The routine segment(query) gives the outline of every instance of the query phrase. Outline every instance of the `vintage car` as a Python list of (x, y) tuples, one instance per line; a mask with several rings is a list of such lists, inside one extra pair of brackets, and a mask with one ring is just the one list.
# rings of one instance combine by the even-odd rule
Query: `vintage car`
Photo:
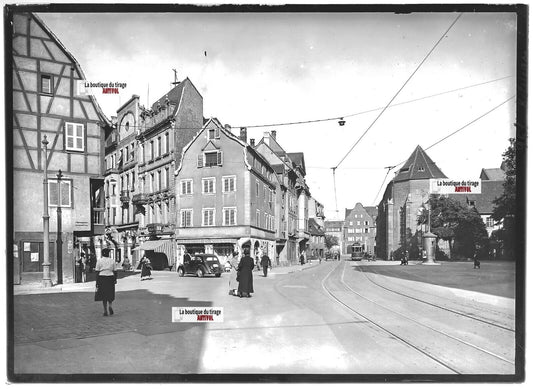
[(224, 269), (219, 260), (215, 255), (211, 254), (196, 254), (192, 255), (186, 254), (184, 260), (183, 264), (179, 265), (177, 271), (179, 276), (182, 277), (187, 274), (193, 274), (198, 277), (202, 277), (205, 275), (213, 275), (216, 277), (220, 277)]

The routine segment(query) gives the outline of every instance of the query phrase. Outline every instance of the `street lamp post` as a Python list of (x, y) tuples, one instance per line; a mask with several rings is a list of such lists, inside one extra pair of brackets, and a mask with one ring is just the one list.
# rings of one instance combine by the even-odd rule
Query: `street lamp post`
[(63, 284), (62, 267), (62, 219), (61, 196), (61, 180), (63, 175), (60, 169), (57, 174), (58, 197), (57, 214), (57, 238), (56, 242), (57, 246), (56, 252), (57, 256), (57, 284)]
[(48, 204), (48, 200), (47, 157), (47, 148), (48, 142), (45, 134), (42, 141), (44, 148), (44, 157), (43, 161), (44, 165), (43, 188), (44, 199), (43, 204), (44, 204), (43, 217), (43, 262), (43, 287), (51, 287), (52, 285), (50, 277), (49, 245), (49, 223)]

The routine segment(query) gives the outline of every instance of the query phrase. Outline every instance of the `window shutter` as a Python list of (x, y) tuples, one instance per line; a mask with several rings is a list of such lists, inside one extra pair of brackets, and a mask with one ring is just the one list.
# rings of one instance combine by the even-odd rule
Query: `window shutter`
[(217, 154), (217, 164), (220, 166), (222, 166), (223, 162), (223, 155), (222, 151), (219, 151)]
[(197, 166), (198, 168), (202, 168), (203, 166), (203, 156), (204, 155), (200, 154), (198, 156), (197, 162)]
[(218, 138), (216, 139), (220, 138), (220, 130), (221, 129), (217, 128), (215, 130), (215, 138)]

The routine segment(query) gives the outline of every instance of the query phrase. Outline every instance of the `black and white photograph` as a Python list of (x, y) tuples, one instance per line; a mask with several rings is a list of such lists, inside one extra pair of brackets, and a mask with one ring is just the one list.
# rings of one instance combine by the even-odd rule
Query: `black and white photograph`
[(456, 383), (519, 383), (525, 380), (526, 203), (528, 6), (523, 4), (366, 4), (263, 4), (13, 4), (4, 5), (6, 246), (7, 382), (119, 382), (376, 383), (413, 382)]

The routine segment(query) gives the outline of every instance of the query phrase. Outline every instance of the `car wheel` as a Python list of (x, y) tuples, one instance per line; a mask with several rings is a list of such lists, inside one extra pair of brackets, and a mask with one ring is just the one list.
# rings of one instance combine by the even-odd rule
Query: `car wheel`
[(197, 277), (201, 278), (202, 277), (204, 276), (204, 273), (202, 269), (198, 269), (196, 272)]
[(184, 276), (184, 272), (183, 268), (178, 268), (178, 275), (179, 277), (183, 277)]
[(221, 273), (217, 273), (216, 275), (215, 273), (215, 277), (221, 277)]

